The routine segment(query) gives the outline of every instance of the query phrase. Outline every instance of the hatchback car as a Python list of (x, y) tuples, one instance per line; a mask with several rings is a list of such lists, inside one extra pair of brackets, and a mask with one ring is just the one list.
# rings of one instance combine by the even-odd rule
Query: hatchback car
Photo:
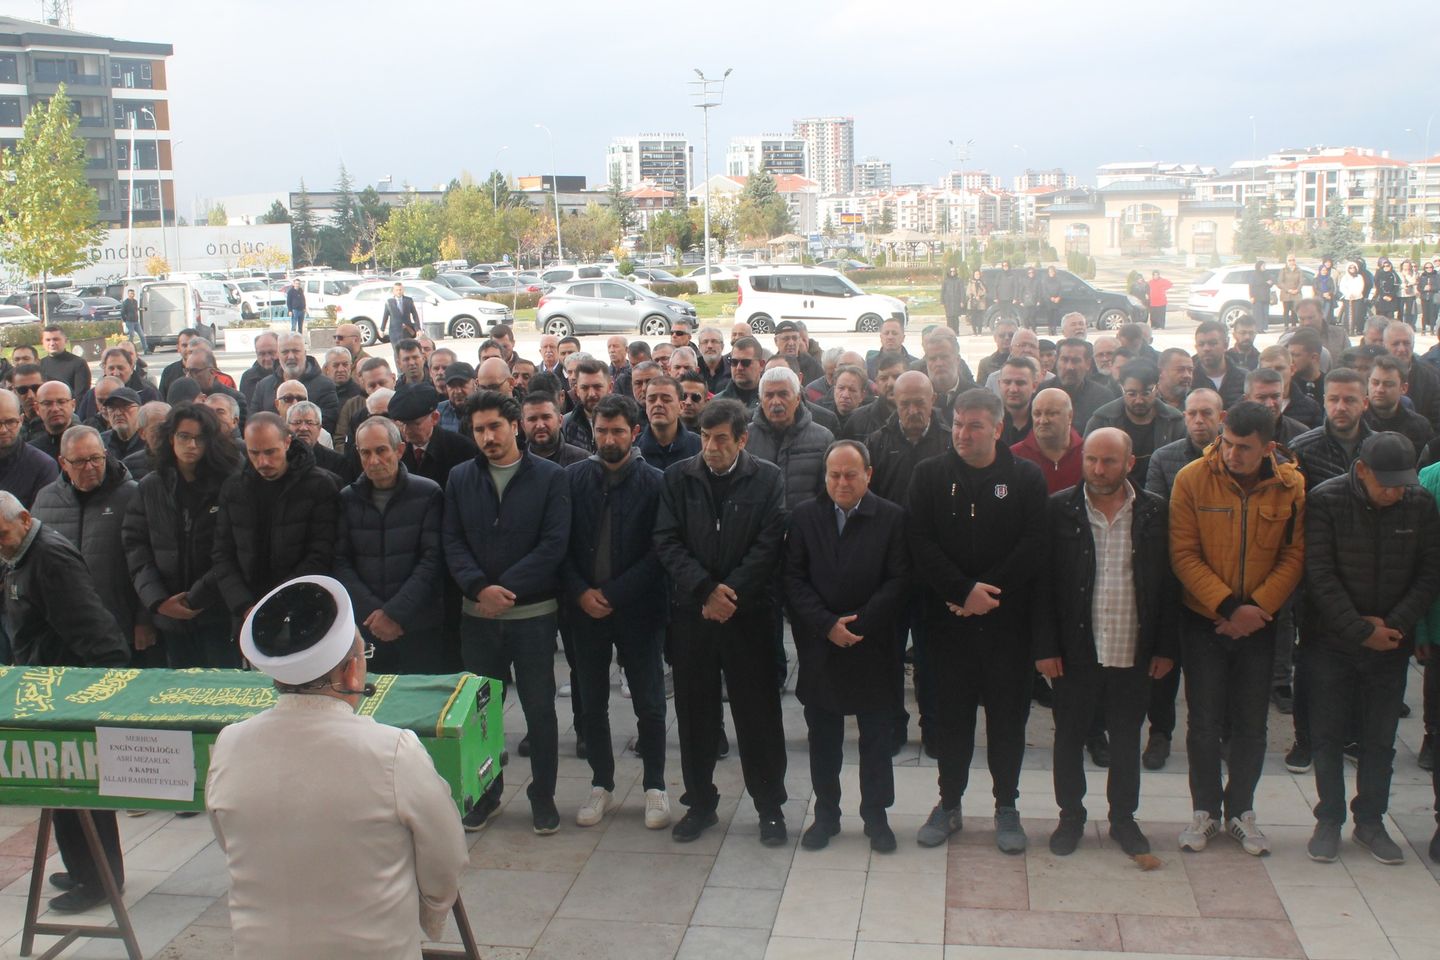
[(629, 333), (638, 331), (641, 336), (652, 338), (668, 336), (673, 320), (684, 319), (695, 325), (696, 315), (694, 308), (683, 300), (659, 296), (643, 287), (620, 280), (605, 279), (576, 281), (561, 284), (541, 297), (537, 305), (536, 326), (541, 332), (561, 336), (602, 333)]
[[(1225, 267), (1215, 270), (1199, 281), (1193, 284), (1186, 305), (1187, 316), (1197, 322), (1218, 319), (1230, 329), (1238, 317), (1251, 315), (1251, 305), (1249, 297), (1249, 285), (1256, 275), (1252, 264)], [(1315, 272), (1311, 269), (1300, 268), (1305, 280), (1300, 291), (1303, 298), (1312, 297)], [(1272, 283), (1277, 283), (1281, 266), (1266, 267), (1266, 275)]]
[(866, 293), (850, 279), (833, 270), (801, 265), (765, 265), (746, 268), (739, 273), (736, 319), (746, 322), (757, 335), (773, 333), (777, 324), (786, 320), (803, 320), (811, 330), (837, 332), (878, 332), (885, 320), (894, 318), (904, 324), (909, 316), (905, 303), (895, 297)]

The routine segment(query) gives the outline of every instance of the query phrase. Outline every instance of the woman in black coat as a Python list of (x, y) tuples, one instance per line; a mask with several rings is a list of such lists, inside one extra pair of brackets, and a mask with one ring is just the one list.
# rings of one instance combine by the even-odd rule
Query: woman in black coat
[(127, 511), (122, 529), (122, 542), (140, 604), (151, 612), (165, 651), (167, 665), (173, 669), (197, 667), (239, 668), (241, 659), (212, 566), (212, 549), (220, 488), (224, 480), (241, 468), (241, 454), (210, 408), (186, 403), (175, 406), (162, 425), (155, 455), (156, 469), (142, 479)]
[[(791, 516), (784, 569), (784, 590), (791, 616), (799, 662), (798, 697), (804, 706), (809, 735), (811, 776), (817, 799), (815, 823), (801, 841), (808, 850), (822, 847), (839, 829), (840, 774), (845, 715), (856, 715), (859, 728), (861, 815), (875, 850), (894, 849), (885, 811), (893, 801), (891, 737), (903, 687), (902, 643), (909, 569), (904, 510), (868, 491), (869, 459), (864, 447), (853, 441), (837, 441), (826, 455), (827, 494), (800, 505)], [(857, 486), (864, 491), (840, 529), (836, 501), (848, 499), (835, 485), (849, 482), (851, 503)], [(838, 480), (834, 474), (850, 471), (850, 480)]]

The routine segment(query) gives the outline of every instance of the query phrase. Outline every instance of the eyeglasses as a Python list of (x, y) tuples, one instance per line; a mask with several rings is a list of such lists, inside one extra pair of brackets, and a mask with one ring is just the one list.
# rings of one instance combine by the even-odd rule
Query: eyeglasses
[(19, 428), (22, 424), (22, 420), (18, 418), (8, 418), (6, 419), (0, 419), (0, 429), (7, 430), (14, 430)]
[(107, 458), (103, 454), (80, 459), (61, 457), (65, 462), (77, 467), (86, 467), (97, 468), (105, 464)]
[(190, 445), (190, 444), (199, 445), (205, 442), (204, 437), (200, 435), (188, 433), (181, 433), (177, 432), (174, 436), (175, 441), (181, 444)]
[(289, 421), (291, 427), (301, 426), (314, 427), (318, 427), (321, 425), (319, 421), (312, 419), (298, 419)]
[(280, 396), (276, 398), (276, 403), (293, 403), (301, 401), (306, 398), (296, 395), (288, 395), (284, 396)]

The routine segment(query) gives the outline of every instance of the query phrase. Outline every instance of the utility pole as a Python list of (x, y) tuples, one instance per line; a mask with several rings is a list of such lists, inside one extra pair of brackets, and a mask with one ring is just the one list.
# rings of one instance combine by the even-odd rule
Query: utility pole
[(704, 266), (705, 289), (708, 293), (712, 288), (710, 236), (711, 231), (710, 208), (710, 160), (708, 133), (708, 114), (710, 109), (720, 106), (723, 102), (725, 81), (734, 69), (728, 67), (719, 79), (707, 79), (700, 69), (695, 68), (694, 72), (700, 79), (688, 82), (695, 87), (691, 94), (698, 101), (693, 105), (702, 110), (705, 189), (703, 204)]
[(554, 199), (557, 246), (557, 261), (563, 261), (564, 257), (561, 233), (561, 216), (560, 203), (558, 195), (558, 172), (555, 161), (554, 142), (553, 134), (548, 127), (540, 123), (536, 123), (535, 127), (544, 130), (549, 138), (552, 158), (552, 191)]

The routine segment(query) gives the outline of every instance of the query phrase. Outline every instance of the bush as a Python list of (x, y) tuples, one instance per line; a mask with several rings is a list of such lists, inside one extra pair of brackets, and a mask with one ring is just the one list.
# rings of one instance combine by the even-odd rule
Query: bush
[(618, 262), (617, 267), (622, 276), (628, 276), (634, 273), (635, 265), (633, 261), (629, 258), (623, 258)]
[(423, 280), (434, 281), (439, 273), (433, 265), (428, 264), (420, 269), (419, 278)]
[(684, 295), (694, 295), (699, 291), (696, 282), (687, 280), (674, 283), (652, 283), (649, 288), (655, 295), (674, 298)]
[(738, 293), (738, 280), (722, 280), (712, 280), (711, 287), (711, 293)]
[(850, 278), (863, 287), (867, 285), (902, 283), (938, 284), (942, 280), (946, 267), (938, 263), (934, 264), (919, 264), (912, 266), (879, 267), (847, 273)]
[[(82, 340), (105, 339), (111, 336), (123, 334), (123, 324), (118, 321), (105, 321), (101, 322), (62, 322), (58, 324), (70, 343)], [(41, 342), (41, 324), (22, 324), (0, 327), (0, 347), (12, 347), (25, 345), (38, 347)]]
[(516, 310), (535, 309), (542, 294), (526, 292), (513, 296), (504, 294), (489, 296), (484, 299), (501, 304), (507, 307), (512, 307)]

